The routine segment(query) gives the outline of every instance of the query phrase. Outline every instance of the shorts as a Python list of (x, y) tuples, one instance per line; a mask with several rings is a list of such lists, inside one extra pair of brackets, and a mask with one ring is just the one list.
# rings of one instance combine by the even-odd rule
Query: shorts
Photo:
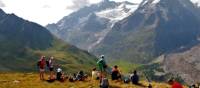
[(55, 69), (52, 67), (48, 69), (51, 71), (53, 71)]
[(40, 72), (44, 72), (45, 70), (46, 69), (41, 69), (40, 67)]

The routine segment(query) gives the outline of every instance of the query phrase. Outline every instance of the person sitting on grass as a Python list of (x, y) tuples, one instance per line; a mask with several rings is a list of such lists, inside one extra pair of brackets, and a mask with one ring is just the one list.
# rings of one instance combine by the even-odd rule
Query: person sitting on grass
[(107, 78), (103, 76), (101, 80), (100, 87), (101, 88), (109, 88), (109, 82)]
[(115, 65), (112, 70), (111, 76), (112, 80), (117, 80), (121, 79), (121, 75), (120, 70), (119, 70), (117, 65)]
[(168, 82), (168, 85), (169, 83), (172, 87), (170, 88), (183, 88), (183, 87), (180, 83), (176, 82), (172, 77)]
[(80, 81), (84, 81), (86, 78), (86, 76), (83, 71), (79, 71), (77, 75), (76, 76), (76, 80)]
[(93, 67), (92, 74), (92, 80), (97, 80), (98, 78), (98, 72), (95, 67), (94, 69)]
[(135, 70), (131, 76), (131, 80), (132, 84), (134, 84), (138, 85), (139, 83), (139, 76), (137, 75), (137, 71)]
[(64, 82), (65, 81), (65, 77), (64, 73), (60, 67), (58, 69), (57, 67), (56, 79), (59, 81)]

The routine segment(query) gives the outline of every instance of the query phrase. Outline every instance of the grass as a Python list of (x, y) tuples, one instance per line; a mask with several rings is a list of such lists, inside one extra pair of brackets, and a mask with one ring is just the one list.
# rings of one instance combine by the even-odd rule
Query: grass
[[(47, 83), (49, 82), (39, 80), (39, 78), (38, 74), (34, 73), (0, 73), (0, 88), (99, 88), (99, 81), (91, 81), (88, 79), (87, 81), (81, 82), (76, 82), (72, 83), (68, 81), (66, 81), (62, 83), (57, 81), (53, 83)], [(144, 87), (138, 86), (130, 84), (123, 84), (122, 82), (118, 82), (109, 80), (110, 82), (110, 88), (146, 88)], [(158, 83), (152, 82), (153, 88), (170, 88), (170, 86), (164, 83)], [(149, 85), (148, 84), (148, 82), (144, 81), (139, 82), (145, 86)], [(46, 77), (47, 79), (47, 76)]]
[[(64, 70), (66, 70), (66, 72), (76, 72), (80, 70), (79, 68), (82, 67), (81, 70), (89, 71), (90, 70), (95, 66), (96, 62), (96, 57), (92, 55), (85, 51), (79, 49), (71, 45), (67, 44), (62, 41), (55, 38), (52, 42), (51, 47), (50, 47), (46, 49), (35, 49), (27, 48), (22, 51), (24, 53), (19, 54), (17, 53), (13, 54), (8, 52), (9, 53), (5, 55), (8, 56), (12, 56), (10, 57), (3, 57), (1, 56), (5, 54), (4, 53), (0, 55), (0, 61), (1, 59), (0, 66), (0, 72), (28, 72), (37, 71), (37, 63), (41, 55), (45, 55), (47, 58), (51, 56), (54, 56), (55, 58), (55, 63), (61, 65)], [(18, 49), (17, 50), (19, 53)], [(12, 51), (11, 49), (10, 51)]]

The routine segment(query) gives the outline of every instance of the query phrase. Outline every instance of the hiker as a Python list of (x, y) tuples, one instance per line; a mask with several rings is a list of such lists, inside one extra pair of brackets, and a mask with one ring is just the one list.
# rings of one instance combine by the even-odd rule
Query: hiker
[(76, 80), (80, 81), (84, 81), (86, 77), (83, 71), (79, 71), (77, 75), (76, 76)]
[(106, 72), (107, 65), (105, 61), (105, 56), (103, 55), (101, 55), (97, 63), (100, 71), (101, 77), (100, 75), (100, 80), (104, 74), (105, 75), (106, 75), (105, 70)]
[(44, 80), (44, 76), (45, 68), (45, 56), (41, 56), (40, 61), (39, 59), (38, 64), (40, 75), (40, 80)]
[(138, 85), (139, 83), (139, 76), (137, 75), (137, 71), (135, 70), (131, 76), (131, 80), (132, 84), (134, 84)]
[(111, 76), (112, 80), (117, 80), (121, 79), (121, 75), (120, 70), (119, 70), (117, 65), (115, 65), (112, 70)]
[(100, 85), (100, 88), (109, 88), (109, 82), (107, 78), (103, 77), (102, 77)]
[(98, 78), (98, 72), (95, 67), (94, 69), (93, 67), (92, 74), (92, 80), (97, 80)]
[(54, 79), (54, 57), (49, 57), (51, 58), (47, 61), (47, 65), (50, 71), (50, 79)]
[(65, 78), (64, 72), (61, 71), (63, 70), (59, 67), (58, 69), (57, 67), (56, 79), (59, 81), (64, 82)]
[(188, 87), (190, 88), (200, 88), (200, 86), (198, 84), (194, 84), (190, 86)]
[(168, 85), (169, 84), (173, 86), (170, 88), (183, 88), (183, 86), (179, 83), (174, 80), (175, 79), (171, 79), (168, 81)]

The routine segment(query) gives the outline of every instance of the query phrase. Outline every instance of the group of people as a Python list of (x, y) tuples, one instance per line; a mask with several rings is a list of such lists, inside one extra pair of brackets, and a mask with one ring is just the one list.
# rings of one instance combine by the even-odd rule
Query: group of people
[[(131, 73), (130, 75), (126, 76), (125, 77), (119, 69), (117, 65), (113, 66), (112, 71), (111, 69), (111, 73), (109, 70), (109, 66), (106, 63), (104, 55), (101, 55), (97, 63), (100, 71), (99, 74), (93, 74), (98, 72), (96, 72), (96, 67), (94, 70), (93, 68), (92, 77), (98, 77), (95, 79), (100, 79), (100, 88), (108, 88), (109, 86), (109, 82), (106, 76), (108, 76), (105, 74), (109, 74), (111, 75), (111, 79), (113, 80), (117, 80), (122, 81), (125, 83), (129, 83), (132, 82), (132, 84), (138, 85), (142, 85), (139, 82), (139, 77), (140, 79), (139, 75), (138, 75), (136, 70)], [(172, 85), (172, 88), (183, 88), (183, 86), (179, 83), (174, 80), (175, 79), (170, 79), (168, 82), (168, 84)], [(152, 86), (153, 85), (149, 84), (148, 88), (152, 88)], [(191, 87), (194, 88), (198, 88), (196, 87)]]
[(40, 74), (40, 78), (41, 80), (45, 80), (44, 77), (46, 66), (48, 68), (50, 75), (49, 79), (50, 77), (50, 79), (54, 79), (54, 74), (53, 76), (54, 72), (53, 69), (54, 71), (54, 65), (55, 67), (54, 62), (54, 57), (52, 57), (52, 56), (48, 59), (47, 60), (45, 56), (41, 56), (40, 60), (38, 61), (37, 65), (39, 69)]
[(50, 82), (52, 82), (56, 80), (63, 82), (67, 79), (69, 78), (69, 81), (73, 82), (78, 80), (79, 81), (84, 81), (87, 77), (87, 75), (82, 71), (80, 71), (76, 74), (75, 72), (72, 77), (72, 75), (69, 76), (65, 75), (61, 67), (61, 65), (57, 65), (55, 62), (54, 57), (50, 56), (52, 57), (48, 58), (47, 60), (45, 56), (41, 56), (41, 57), (38, 62), (37, 65), (39, 69), (40, 76), (40, 80), (45, 80), (45, 79), (44, 75), (46, 71), (44, 70), (48, 69), (49, 75), (50, 75), (47, 81)]
[[(136, 85), (140, 85), (139, 80), (139, 75), (138, 75), (136, 70), (131, 73), (132, 74), (126, 75), (126, 76), (122, 74), (122, 73), (117, 65), (113, 66), (113, 68), (110, 68), (107, 64), (105, 60), (105, 56), (103, 55), (102, 54), (97, 62), (98, 66), (98, 68), (96, 68), (96, 67), (92, 69), (92, 80), (99, 80), (100, 82), (100, 88), (107, 88), (109, 87), (108, 74), (109, 74), (112, 80), (115, 81), (123, 81), (125, 83), (131, 83)], [(88, 75), (86, 74), (82, 71), (80, 71), (76, 74), (74, 73), (73, 75), (67, 76), (66, 76), (62, 70), (60, 65), (56, 65), (54, 59), (55, 58), (51, 56), (50, 58), (46, 59), (46, 57), (45, 56), (41, 56), (40, 61), (39, 59), (37, 66), (38, 64), (40, 75), (40, 79), (42, 80), (46, 80), (44, 79), (45, 69), (48, 68), (49, 72), (49, 80), (51, 81), (58, 80), (62, 82), (63, 82), (67, 79), (69, 79), (70, 82), (81, 81), (83, 81), (87, 79)], [(174, 80), (175, 79), (171, 79), (167, 82), (171, 85), (172, 85), (172, 88), (183, 88), (183, 86), (179, 83)], [(194, 85), (189, 88), (200, 88), (195, 86), (197, 85)], [(149, 84), (148, 88), (152, 88), (152, 86), (153, 85)], [(54, 71), (54, 70), (56, 69), (56, 75)]]
[(136, 70), (134, 72), (127, 76), (124, 76), (121, 71), (117, 65), (113, 66), (114, 67), (110, 69), (110, 68), (107, 64), (105, 60), (105, 56), (103, 55), (101, 55), (97, 63), (98, 65), (99, 71), (96, 70), (96, 68), (93, 69), (92, 74), (92, 79), (95, 79), (100, 80), (100, 88), (108, 88), (109, 86), (109, 82), (107, 76), (107, 74), (110, 74), (112, 80), (115, 81), (115, 80), (118, 81), (124, 81), (122, 82), (127, 83), (132, 82), (134, 84), (139, 85), (139, 77)]

